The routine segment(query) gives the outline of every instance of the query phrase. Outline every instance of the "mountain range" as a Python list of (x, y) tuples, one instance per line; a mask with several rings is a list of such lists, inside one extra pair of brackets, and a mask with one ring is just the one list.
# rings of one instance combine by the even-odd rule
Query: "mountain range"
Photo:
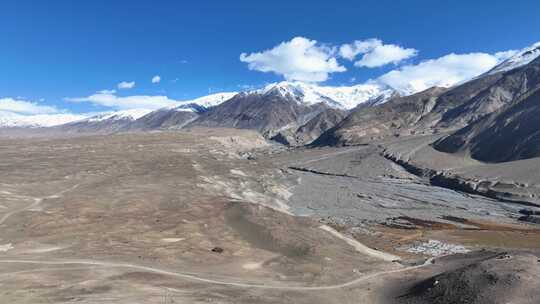
[(298, 82), (281, 82), (268, 85), (263, 88), (238, 93), (234, 92), (213, 94), (189, 101), (179, 102), (178, 106), (154, 110), (138, 109), (101, 113), (88, 117), (73, 117), (73, 121), (42, 124), (38, 121), (29, 123), (29, 117), (16, 123), (16, 119), (12, 119), (1, 125), (5, 127), (24, 127), (35, 128), (44, 127), (70, 133), (105, 133), (167, 129), (178, 129), (197, 126), (243, 128), (259, 130), (266, 138), (281, 138), (283, 143), (291, 145), (301, 145), (309, 143), (344, 118), (348, 112), (361, 104), (379, 105), (398, 93), (390, 87), (375, 83), (337, 87), (320, 86)]
[(503, 62), (487, 73), (469, 81), (451, 88), (433, 88), (408, 96), (400, 96), (392, 98), (382, 105), (371, 107), (362, 107), (355, 110), (342, 121), (319, 137), (313, 145), (356, 145), (388, 137), (395, 137), (419, 134), (448, 134), (432, 145), (441, 152), (463, 154), (484, 162), (503, 162), (540, 156), (540, 122), (538, 118), (540, 103), (540, 42)]
[(99, 114), (84, 118), (60, 114), (55, 121), (34, 121), (21, 115), (0, 113), (0, 127), (45, 127), (64, 132), (114, 132), (188, 128), (193, 127), (219, 127), (253, 129), (258, 131), (265, 137), (290, 146), (315, 145), (355, 145), (391, 137), (421, 134), (447, 134), (433, 145), (442, 152), (467, 154), (481, 161), (498, 162), (540, 156), (540, 123), (538, 119), (540, 99), (540, 43), (536, 43), (514, 55), (480, 76), (449, 88), (436, 87), (420, 92), (403, 92), (373, 81), (361, 85), (337, 87), (321, 86), (299, 82), (283, 82), (271, 84), (255, 90), (214, 94), (189, 101), (180, 102), (174, 107), (152, 110), (130, 110)]

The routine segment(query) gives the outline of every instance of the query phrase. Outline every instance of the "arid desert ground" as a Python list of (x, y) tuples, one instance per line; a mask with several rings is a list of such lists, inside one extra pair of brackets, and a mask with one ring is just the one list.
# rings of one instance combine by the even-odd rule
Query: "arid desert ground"
[[(190, 131), (134, 133), (72, 137), (4, 138), (0, 139), (0, 303), (431, 303), (429, 295), (439, 292), (460, 292), (463, 300), (472, 293), (462, 286), (438, 290), (438, 281), (452, 283), (453, 276), (469, 276), (472, 281), (487, 285), (485, 299), (511, 297), (517, 303), (536, 303), (540, 278), (540, 228), (519, 220), (522, 205), (433, 186), (384, 156), (386, 143), (344, 148), (289, 149), (266, 141), (256, 132), (224, 129), (195, 129)], [(494, 282), (483, 282), (485, 272), (494, 274)]]

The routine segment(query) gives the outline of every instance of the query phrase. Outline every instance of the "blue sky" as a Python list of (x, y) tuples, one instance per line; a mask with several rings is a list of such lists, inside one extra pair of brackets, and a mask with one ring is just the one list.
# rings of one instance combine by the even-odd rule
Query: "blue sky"
[[(236, 91), (249, 86), (259, 86), (284, 79), (312, 81), (327, 85), (350, 85), (377, 78), (391, 71), (454, 53), (458, 54), (483, 53), (494, 56), (497, 52), (521, 49), (539, 40), (540, 19), (537, 15), (540, 10), (539, 1), (432, 1), (338, 1), (182, 1), (112, 0), (73, 1), (53, 0), (49, 1), (5, 0), (0, 5), (0, 97), (26, 101), (77, 113), (106, 110), (114, 107), (83, 100), (101, 90), (116, 90), (113, 96), (165, 96), (171, 100), (183, 100), (221, 91)], [(296, 37), (304, 37), (303, 43), (313, 43), (312, 50), (321, 52), (328, 74), (315, 77), (304, 70), (283, 72), (294, 54), (277, 51), (273, 55), (267, 52), (282, 43), (289, 43)], [(372, 41), (377, 38), (382, 46), (389, 45), (412, 51), (389, 63), (356, 64), (367, 52), (360, 52), (348, 60), (339, 52), (344, 44), (358, 49), (353, 41)], [(117, 89), (119, 82), (136, 82), (132, 89)], [(161, 78), (159, 83), (152, 83), (151, 79), (158, 74)], [(330, 59), (337, 59), (336, 66), (329, 66)], [(478, 61), (478, 57), (470, 57), (466, 63)], [(239, 59), (244, 52), (244, 63)]]

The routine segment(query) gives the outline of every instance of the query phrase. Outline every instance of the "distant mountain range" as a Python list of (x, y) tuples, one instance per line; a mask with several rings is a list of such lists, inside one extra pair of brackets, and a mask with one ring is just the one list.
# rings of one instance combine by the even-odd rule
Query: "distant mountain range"
[(398, 94), (394, 89), (378, 84), (365, 84), (347, 87), (327, 87), (297, 82), (282, 82), (268, 85), (261, 89), (242, 92), (219, 93), (184, 102), (175, 107), (152, 110), (139, 109), (102, 113), (87, 118), (74, 117), (72, 122), (61, 121), (57, 124), (42, 124), (38, 121), (30, 123), (29, 119), (17, 123), (3, 124), (3, 126), (26, 127), (51, 127), (57, 131), (73, 133), (94, 132), (104, 133), (166, 129), (178, 129), (197, 126), (245, 128), (258, 130), (268, 138), (280, 137), (283, 142), (292, 145), (302, 145), (310, 142), (338, 122), (351, 110), (361, 104), (375, 105), (383, 103), (390, 98)]
[[(284, 82), (268, 86), (263, 89), (240, 93), (222, 104), (200, 114), (201, 116), (187, 126), (222, 127), (243, 128), (259, 130), (266, 138), (278, 138), (284, 143), (294, 145), (301, 145), (309, 143), (321, 133), (334, 126), (347, 112), (361, 104), (373, 102), (382, 103), (395, 94), (395, 91), (389, 88), (376, 85), (364, 85), (349, 87), (322, 87), (300, 83)], [(295, 136), (296, 132), (305, 133), (313, 133), (309, 136)], [(326, 113), (330, 115), (320, 115)], [(314, 129), (310, 129), (311, 125)]]
[(540, 156), (540, 92), (540, 42), (520, 51), (484, 74), (466, 82), (450, 88), (434, 87), (422, 92), (399, 92), (389, 87), (375, 82), (353, 86), (333, 87), (295, 82), (274, 83), (260, 89), (242, 92), (219, 93), (180, 103), (175, 107), (156, 110), (131, 110), (106, 113), (84, 118), (60, 114), (57, 119), (45, 120), (36, 116), (35, 120), (19, 115), (0, 113), (0, 127), (44, 127), (64, 132), (93, 132), (104, 133), (200, 127), (219, 127), (255, 129), (266, 137), (291, 146), (310, 145), (351, 145), (365, 143), (389, 137), (439, 133), (443, 132), (452, 134), (434, 144), (435, 148), (448, 153), (466, 153), (479, 160), (496, 162)]

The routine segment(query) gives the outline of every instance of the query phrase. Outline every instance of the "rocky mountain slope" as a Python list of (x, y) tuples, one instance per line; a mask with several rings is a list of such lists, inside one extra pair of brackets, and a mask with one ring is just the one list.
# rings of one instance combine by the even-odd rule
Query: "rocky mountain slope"
[(329, 107), (323, 103), (315, 104), (304, 104), (299, 102), (291, 94), (283, 95), (279, 90), (272, 90), (264, 94), (248, 93), (241, 93), (221, 105), (201, 114), (199, 118), (187, 126), (194, 127), (194, 126), (213, 127), (225, 127), (247, 129), (253, 129), (258, 131), (268, 138), (272, 137), (280, 131), (292, 127), (303, 124), (320, 112)]
[(206, 111), (210, 108), (216, 106), (237, 94), (235, 93), (222, 93), (214, 94), (181, 103), (176, 107), (153, 110), (139, 109), (119, 111), (99, 114), (88, 118), (79, 120), (55, 127), (60, 130), (74, 133), (83, 132), (94, 132), (111, 133), (125, 131), (141, 131), (163, 129), (179, 129), (195, 119), (202, 113)]
[(283, 144), (290, 146), (301, 146), (309, 144), (319, 137), (326, 131), (332, 128), (340, 122), (347, 116), (347, 112), (339, 109), (330, 108), (321, 112), (304, 124), (297, 128), (292, 128), (282, 131), (275, 135), (272, 139)]
[(540, 156), (540, 101), (540, 57), (529, 64), (506, 73), (493, 90), (498, 90), (500, 96), (505, 96), (507, 102), (494, 112), (477, 120), (437, 143), (434, 147), (441, 151), (454, 153), (458, 152), (469, 153), (473, 158), (488, 162), (501, 162), (536, 157)]
[(61, 131), (76, 133), (81, 132), (111, 132), (126, 131), (133, 122), (153, 111), (145, 109), (137, 109), (135, 110), (129, 110), (106, 113), (101, 114), (84, 119), (53, 127), (58, 130)]
[(325, 131), (341, 121), (347, 112), (361, 104), (370, 105), (382, 104), (397, 93), (393, 89), (377, 83), (338, 87), (321, 86), (298, 82), (282, 82), (268, 85), (264, 88), (240, 93), (231, 92), (214, 94), (181, 103), (177, 107), (154, 110), (133, 110), (104, 113), (87, 118), (81, 117), (55, 127), (56, 130), (73, 133), (86, 132), (104, 132), (139, 131), (163, 129), (180, 129), (188, 126), (227, 127), (258, 130), (268, 138), (278, 135), (288, 139), (281, 142), (293, 145), (303, 145), (312, 141)]
[(201, 112), (205, 111), (205, 109), (197, 107), (197, 110), (188, 110), (180, 108), (168, 109), (161, 109), (151, 112), (144, 116), (130, 123), (128, 127), (129, 130), (143, 130), (170, 129), (179, 129), (181, 128), (198, 117)]
[(309, 143), (341, 120), (347, 111), (361, 104), (376, 100), (380, 103), (385, 102), (395, 91), (391, 89), (377, 85), (362, 85), (350, 87), (323, 87), (295, 82), (284, 82), (270, 85), (262, 89), (241, 93), (230, 100), (204, 113), (188, 126), (227, 127), (259, 130), (266, 138), (274, 138), (281, 142), (292, 145), (301, 145)]
[(337, 125), (319, 137), (313, 144), (316, 145), (336, 145), (361, 144), (369, 143), (374, 140), (390, 136), (397, 136), (414, 134), (416, 125), (425, 114), (430, 112), (433, 108), (435, 99), (446, 90), (443, 88), (433, 88), (410, 96), (394, 98), (384, 104), (372, 107), (362, 107), (353, 112)]
[[(321, 136), (315, 143), (321, 145), (344, 145), (359, 144), (384, 137), (457, 131), (456, 134), (436, 145), (441, 151), (452, 152), (474, 150), (473, 157), (488, 161), (501, 161), (526, 157), (536, 154), (534, 146), (535, 139), (534, 135), (538, 128), (533, 120), (524, 122), (525, 117), (531, 117), (535, 111), (534, 93), (537, 89), (540, 81), (538, 67), (540, 59), (531, 60), (531, 56), (540, 56), (539, 43), (515, 55), (489, 72), (463, 84), (444, 90), (435, 88), (406, 97), (392, 98), (388, 103), (370, 108), (360, 106), (342, 122)], [(507, 151), (499, 155), (493, 155), (495, 146), (505, 145)], [(522, 127), (517, 132), (517, 125), (510, 124), (510, 119), (518, 124), (518, 116)], [(527, 100), (520, 108), (510, 109)], [(468, 144), (478, 142), (474, 147)], [(482, 142), (479, 135), (484, 133)], [(510, 134), (515, 138), (509, 139)], [(500, 133), (497, 137), (494, 132)]]
[(519, 252), (495, 254), (488, 258), (470, 264), (464, 267), (447, 271), (418, 283), (411, 288), (407, 293), (398, 298), (398, 303), (417, 304), (429, 303), (434, 304), (467, 303), (487, 304), (508, 303), (535, 303), (534, 299), (540, 298), (539, 284), (540, 280), (540, 268), (537, 255)]
[(224, 127), (257, 130), (267, 138), (271, 138), (288, 145), (299, 146), (308, 144), (323, 145), (355, 145), (389, 137), (446, 132), (457, 132), (451, 136), (437, 143), (435, 148), (447, 152), (465, 152), (480, 160), (496, 162), (538, 156), (536, 131), (539, 127), (532, 117), (536, 114), (537, 98), (536, 91), (540, 82), (539, 69), (540, 42), (517, 53), (488, 72), (462, 84), (449, 88), (433, 88), (405, 97), (392, 88), (374, 82), (346, 87), (333, 87), (295, 82), (283, 82), (271, 84), (263, 88), (239, 93), (219, 93), (180, 103), (177, 107), (152, 111), (144, 110), (134, 110), (109, 113), (75, 121), (56, 127), (58, 130), (70, 132), (112, 132), (169, 129), (179, 129), (187, 127)]

